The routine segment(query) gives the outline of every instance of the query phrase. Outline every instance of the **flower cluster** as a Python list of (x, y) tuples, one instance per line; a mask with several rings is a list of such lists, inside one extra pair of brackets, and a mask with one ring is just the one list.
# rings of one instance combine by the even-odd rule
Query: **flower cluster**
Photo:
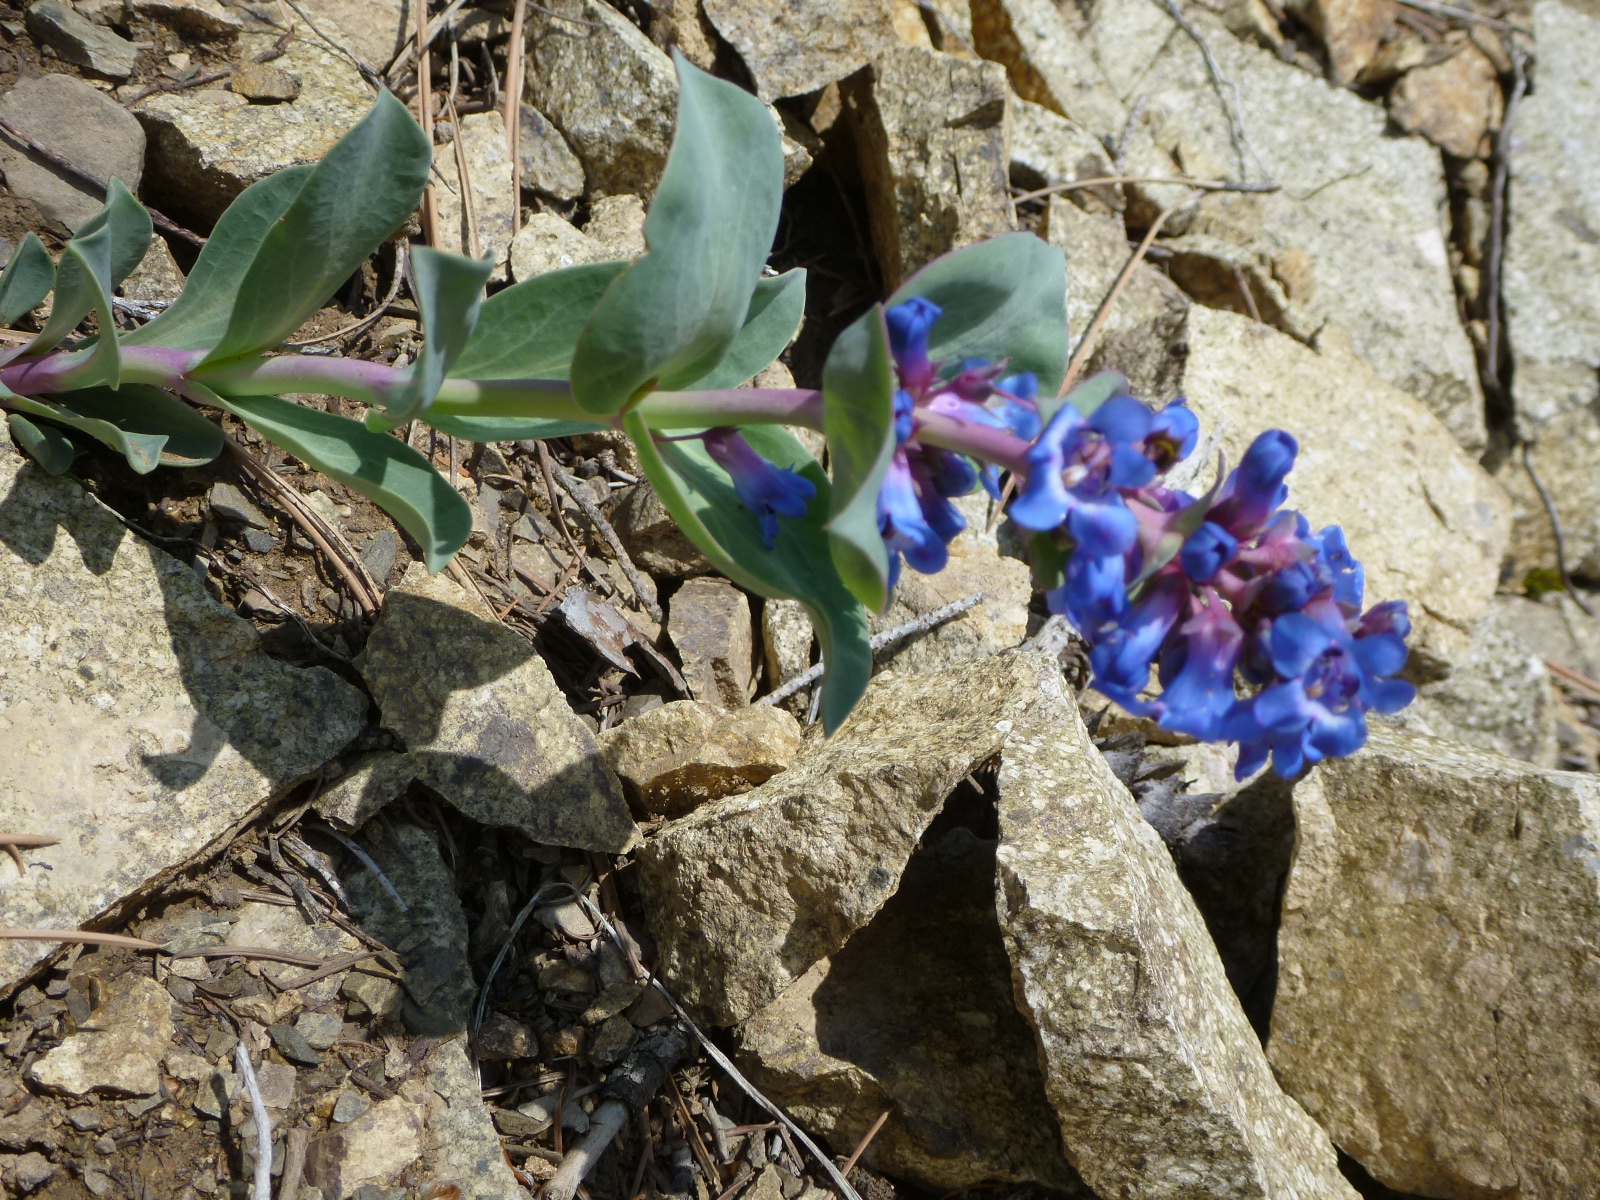
[(896, 449), (878, 500), (879, 527), (890, 554), (890, 588), (898, 578), (901, 558), (915, 570), (930, 575), (943, 569), (948, 559), (947, 545), (966, 528), (965, 520), (949, 501), (971, 492), (981, 483), (999, 499), (998, 471), (992, 466), (979, 466), (963, 455), (917, 442), (915, 417), (918, 410), (941, 413), (969, 422), (1004, 429), (1027, 441), (1040, 434), (1041, 422), (1034, 401), (1038, 382), (1032, 373), (1005, 374), (1005, 367), (982, 360), (968, 360), (949, 375), (929, 355), (930, 330), (943, 312), (937, 304), (919, 296), (886, 311), (887, 330), (899, 385), (894, 396)]
[[(1181, 400), (1158, 411), (1126, 395), (1117, 395), (1084, 416), (1068, 403), (1057, 412), (1029, 450), (1030, 473), (1009, 513), (1017, 525), (1055, 543), (1067, 555), (1060, 583), (1046, 595), (1051, 611), (1065, 614), (1090, 644), (1095, 688), (1126, 708), (1195, 738), (1239, 743), (1238, 777), (1243, 778), (1271, 760), (1277, 774), (1293, 777), (1307, 764), (1352, 753), (1366, 741), (1365, 711), (1395, 712), (1415, 697), (1411, 684), (1392, 678), (1404, 665), (1409, 624), (1404, 602), (1387, 602), (1362, 612), (1364, 577), (1338, 526), (1314, 534), (1302, 515), (1282, 508), (1298, 444), (1282, 430), (1262, 433), (1218, 489), (1204, 499), (1161, 485), (1158, 475), (1193, 451), (1198, 423)], [(1162, 688), (1158, 698), (1143, 697), (1154, 664)]]

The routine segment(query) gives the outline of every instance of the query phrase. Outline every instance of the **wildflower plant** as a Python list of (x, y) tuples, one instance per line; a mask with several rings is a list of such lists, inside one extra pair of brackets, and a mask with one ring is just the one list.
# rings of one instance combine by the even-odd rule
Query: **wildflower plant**
[[(54, 291), (54, 306), (38, 335), (0, 360), (0, 400), (15, 440), (48, 472), (68, 470), (83, 436), (113, 445), (136, 471), (207, 462), (223, 450), (223, 433), (204, 411), (219, 409), (385, 508), (418, 544), (429, 570), (441, 569), (471, 532), (469, 507), (429, 462), (388, 431), (411, 419), (473, 441), (552, 437), (605, 429), (626, 430), (663, 505), (720, 572), (761, 595), (799, 599), (810, 613), (824, 649), (823, 723), (836, 728), (862, 694), (872, 669), (866, 612), (885, 609), (902, 568), (937, 573), (965, 522), (950, 500), (982, 486), (998, 499), (1008, 474), (1017, 496), (1010, 506), (1052, 611), (1064, 614), (1089, 643), (1095, 687), (1130, 710), (1200, 739), (1238, 742), (1241, 778), (1269, 760), (1281, 775), (1363, 744), (1366, 711), (1393, 712), (1413, 697), (1400, 671), (1409, 627), (1403, 602), (1363, 608), (1363, 575), (1337, 527), (1316, 532), (1283, 504), (1297, 445), (1285, 432), (1265, 432), (1203, 497), (1165, 486), (1164, 473), (1194, 452), (1198, 423), (1181, 400), (1158, 410), (1130, 396), (1121, 376), (1102, 374), (1060, 397), (1067, 363), (1063, 255), (1029, 233), (1001, 236), (933, 261), (837, 337), (818, 390), (741, 388), (786, 349), (803, 319), (805, 273), (763, 274), (779, 216), (783, 168), (778, 134), (763, 104), (681, 60), (677, 133), (645, 225), (645, 257), (553, 271), (482, 298), (493, 264), (417, 246), (410, 255), (423, 347), (406, 368), (279, 349), (414, 211), (427, 180), (432, 148), (405, 108), (389, 94), (317, 164), (285, 169), (247, 189), (220, 218), (176, 302), (143, 327), (117, 333), (110, 295), (146, 252), (151, 218), (120, 183), (54, 263), (36, 237), (24, 240), (0, 279), (0, 321), (11, 326)], [(284, 400), (286, 393), (336, 394), (370, 406), (361, 422)], [(820, 429), (829, 444), (827, 474), (786, 427)], [(92, 312), (99, 336), (73, 339)]]

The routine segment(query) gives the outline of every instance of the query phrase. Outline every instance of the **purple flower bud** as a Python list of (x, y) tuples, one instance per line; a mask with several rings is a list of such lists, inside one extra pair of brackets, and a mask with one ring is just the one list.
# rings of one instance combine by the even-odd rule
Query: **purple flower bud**
[(1327, 587), (1327, 581), (1320, 576), (1313, 564), (1304, 562), (1294, 562), (1274, 573), (1268, 580), (1262, 592), (1262, 605), (1272, 615), (1299, 611), (1315, 596)]
[(1281, 430), (1269, 430), (1256, 438), (1228, 479), (1210, 517), (1239, 537), (1249, 536), (1260, 529), (1288, 496), (1284, 480), (1292, 468), (1298, 448), (1295, 438)]
[(1232, 559), (1238, 548), (1238, 541), (1219, 525), (1207, 520), (1184, 543), (1180, 551), (1179, 560), (1183, 571), (1195, 584), (1209, 583)]
[(741, 504), (756, 516), (764, 543), (768, 549), (772, 548), (778, 532), (777, 516), (799, 519), (806, 515), (809, 501), (816, 496), (816, 485), (790, 468), (778, 468), (760, 456), (736, 429), (721, 427), (709, 431), (701, 438), (708, 454), (730, 477)]
[(930, 447), (922, 450), (917, 456), (923, 466), (936, 494), (942, 497), (957, 497), (969, 494), (978, 486), (979, 478), (978, 470), (967, 457), (944, 450)]
[(893, 398), (893, 413), (894, 429), (897, 445), (902, 445), (911, 439), (914, 431), (914, 420), (915, 400), (905, 389), (896, 389)]
[(885, 316), (891, 351), (903, 386), (914, 391), (923, 391), (933, 380), (935, 372), (929, 357), (929, 337), (932, 326), (942, 313), (940, 306), (922, 297), (915, 297), (886, 311)]

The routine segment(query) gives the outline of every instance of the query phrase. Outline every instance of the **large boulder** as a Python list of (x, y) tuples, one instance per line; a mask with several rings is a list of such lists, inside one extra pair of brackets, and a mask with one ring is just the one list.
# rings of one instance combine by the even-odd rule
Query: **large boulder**
[[(1600, 547), (1600, 422), (1595, 409), (1600, 400), (1600, 93), (1594, 86), (1594, 63), (1600, 52), (1600, 13), (1582, 11), (1553, 0), (1540, 0), (1533, 16), (1538, 53), (1538, 86), (1518, 108), (1510, 139), (1511, 200), (1503, 275), (1506, 329), (1514, 368), (1512, 386), (1517, 432), (1531, 443), (1532, 463), (1553, 497), (1572, 563)], [(1515, 546), (1520, 568), (1555, 564), (1554, 534), (1547, 513), (1519, 458), (1513, 457), (1500, 475), (1517, 504)]]
[[(144, 172), (145, 135), (140, 125), (121, 105), (83, 81), (66, 74), (49, 74), (21, 80), (0, 99), (0, 119), (102, 180), (119, 179), (130, 191), (137, 192)], [(74, 232), (103, 208), (104, 195), (40, 156), (27, 153), (7, 141), (0, 141), (0, 166), (10, 193), (35, 201), (42, 216)]]
[(1280, 973), (1268, 1052), (1279, 1079), (1343, 1148), (1381, 1182), (1402, 1192), (1464, 1200), (1594, 1195), (1600, 1188), (1600, 1121), (1593, 1092), (1600, 1073), (1600, 852), (1600, 782), (1591, 775), (1552, 771), (1441, 741), (1375, 728), (1368, 748), (1348, 760), (1327, 762), (1294, 788), (1298, 840), (1279, 932)]
[(769, 101), (814, 92), (853, 73), (895, 44), (896, 36), (889, 5), (882, 0), (704, 0), (703, 11), (718, 34), (738, 51), (762, 99)]
[[(0, 737), (0, 828), (57, 836), (60, 844), (24, 853), (36, 865), (20, 877), (9, 860), (0, 860), (5, 926), (76, 929), (110, 916), (216, 847), (293, 785), (317, 771), (364, 729), (367, 703), (358, 691), (324, 668), (297, 669), (264, 654), (256, 630), (213, 600), (191, 566), (136, 538), (99, 501), (67, 478), (51, 478), (22, 457), (0, 424)], [(46, 942), (0, 942), (0, 987), (17, 981), (56, 949)]]
[[(1183, 163), (1185, 174), (1205, 179), (1271, 180), (1280, 190), (1207, 197), (1184, 236), (1167, 239), (1172, 279), (1205, 303), (1248, 313), (1253, 304), (1264, 320), (1305, 341), (1329, 321), (1346, 328), (1354, 347), (1382, 379), (1419, 398), (1470, 452), (1486, 447), (1484, 403), (1474, 354), (1458, 315), (1443, 226), (1445, 192), (1440, 151), (1420, 139), (1390, 136), (1385, 110), (1231, 36), (1218, 20), (1196, 5), (1187, 14), (1232, 86), (1218, 89), (1195, 42), (1152, 0), (1103, 0), (1085, 34), (1117, 94), (1126, 101), (1142, 96), (1154, 141)], [(1236, 104), (1243, 137), (1231, 126), (1226, 107)]]

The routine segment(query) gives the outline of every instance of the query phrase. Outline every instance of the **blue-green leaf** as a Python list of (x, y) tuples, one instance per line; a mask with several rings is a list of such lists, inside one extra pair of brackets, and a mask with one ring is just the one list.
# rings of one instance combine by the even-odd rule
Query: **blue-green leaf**
[(91, 347), (73, 356), (76, 381), (86, 385), (104, 383), (114, 388), (120, 381), (120, 355), (111, 300), (112, 253), (115, 233), (108, 223), (86, 236), (75, 237), (64, 249), (57, 263), (53, 310), (44, 327), (24, 351), (29, 355), (43, 354), (57, 347), (91, 311), (96, 313), (102, 333)]
[(53, 399), (42, 399), (11, 395), (6, 402), (8, 406), (32, 417), (50, 420), (87, 434), (121, 452), (135, 473), (147, 474), (161, 464), (161, 451), (167, 439), (165, 434), (124, 428), (108, 420), (80, 415)]
[(10, 412), (7, 417), (9, 430), (15, 443), (49, 475), (58, 476), (70, 469), (77, 452), (71, 440), (65, 433), (48, 425), (37, 425), (18, 412)]
[(126, 345), (156, 345), (188, 350), (210, 349), (221, 339), (228, 325), (239, 289), (266, 236), (283, 216), (313, 170), (310, 164), (283, 169), (245, 189), (220, 217), (187, 278), (183, 291), (171, 306), (153, 320), (121, 338)]
[(372, 110), (317, 163), (280, 219), (268, 230), (236, 294), (225, 332), (204, 361), (217, 362), (254, 353), (277, 345), (312, 315), (389, 235), (404, 222), (420, 200), (431, 161), (431, 146), (404, 105), (388, 92), (381, 92)]
[(361, 423), (270, 396), (227, 397), (205, 392), (206, 401), (235, 414), (268, 439), (379, 505), (420, 545), (428, 571), (440, 571), (470, 535), (472, 524), (470, 507), (433, 466), (397, 438), (369, 431)]
[(893, 412), (894, 380), (883, 307), (877, 304), (842, 333), (831, 350), (823, 372), (824, 418), (832, 477), (831, 519), (828, 524), (833, 562), (849, 590), (872, 611), (882, 611), (888, 603), (889, 558), (879, 530), (878, 494), (896, 449)]
[(1068, 351), (1065, 305), (1065, 261), (1061, 250), (1026, 232), (1006, 235), (968, 246), (936, 259), (906, 281), (890, 298), (889, 307), (920, 295), (939, 305), (944, 312), (931, 331), (930, 356), (936, 360), (956, 361), (974, 357), (1008, 361), (1013, 371), (1031, 371), (1038, 377), (1041, 395), (1055, 395), (1064, 376)]
[(504, 441), (527, 439), (543, 440), (605, 430), (611, 426), (598, 423), (547, 418), (483, 415), (475, 415), (466, 411), (447, 411), (440, 404), (427, 414), (426, 423), (444, 433), (477, 442)]
[(103, 227), (111, 229), (110, 266), (110, 283), (113, 288), (122, 282), (142, 260), (149, 248), (153, 232), (152, 222), (148, 212), (119, 180), (113, 178), (108, 186), (106, 203), (98, 213), (77, 230), (77, 237), (89, 236)]
[(415, 248), (411, 256), (412, 271), (424, 342), (404, 397), (390, 415), (396, 420), (407, 420), (430, 408), (450, 367), (468, 346), (479, 315), (483, 290), (493, 269), (493, 262), (446, 253), (424, 246)]
[(712, 390), (734, 388), (751, 379), (777, 359), (793, 340), (803, 320), (806, 296), (806, 271), (795, 269), (774, 277), (764, 277), (757, 284), (751, 298), (743, 326), (719, 364), (707, 375), (682, 387), (686, 390)]
[(212, 461), (223, 451), (222, 429), (185, 403), (160, 389), (144, 385), (128, 384), (115, 391), (99, 386), (49, 396), (47, 400), (64, 411), (86, 420), (103, 422), (120, 430), (125, 437), (147, 439), (155, 448), (157, 466), (194, 466)]
[(846, 716), (864, 691), (873, 669), (870, 640), (865, 613), (833, 569), (825, 523), (830, 485), (824, 473), (793, 436), (777, 426), (749, 426), (740, 430), (758, 453), (778, 466), (792, 466), (818, 489), (806, 517), (798, 520), (779, 517), (779, 532), (771, 550), (765, 546), (757, 519), (742, 506), (728, 476), (711, 459), (698, 440), (655, 443), (640, 412), (633, 411), (624, 418), (625, 427), (634, 440), (647, 476), (669, 513), (718, 570), (741, 585), (768, 597), (798, 599), (807, 606), (822, 645), (825, 665), (821, 709), (825, 729), (830, 733)]
[(25, 236), (0, 277), (0, 326), (9, 327), (43, 301), (55, 284), (55, 265), (38, 237), (30, 232)]
[(680, 82), (677, 126), (668, 161), (644, 227), (650, 252), (627, 268), (606, 293), (579, 337), (571, 371), (575, 397), (584, 408), (602, 415), (617, 412), (649, 384), (673, 389), (703, 377), (717, 366), (744, 324), (752, 294), (775, 235), (781, 199), (783, 168), (779, 134), (761, 101), (734, 85), (711, 77), (674, 54)]
[(579, 334), (604, 292), (629, 263), (618, 261), (577, 266), (542, 274), (496, 293), (483, 304), (470, 341), (449, 372), (450, 377), (480, 379), (566, 379)]

